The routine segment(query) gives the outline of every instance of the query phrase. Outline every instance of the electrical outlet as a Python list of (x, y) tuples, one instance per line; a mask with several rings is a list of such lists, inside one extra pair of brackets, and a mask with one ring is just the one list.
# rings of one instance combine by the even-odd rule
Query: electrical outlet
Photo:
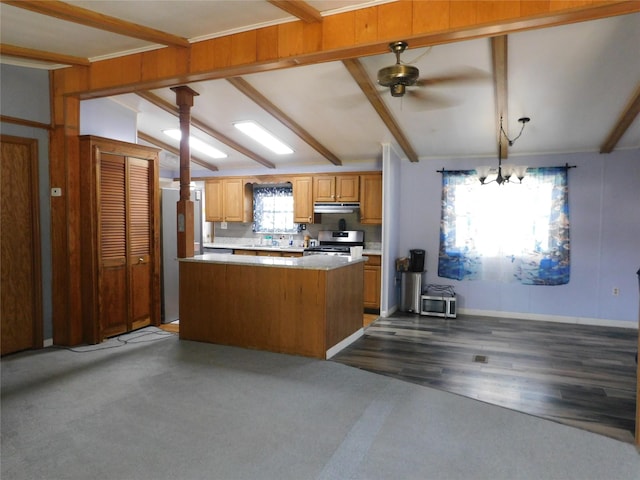
[(58, 187), (55, 187), (51, 188), (51, 196), (54, 197), (58, 197), (62, 196), (62, 189)]
[(619, 289), (618, 287), (614, 287), (612, 293), (613, 296), (618, 296), (620, 292), (619, 293)]
[(220, 228), (223, 229), (227, 229), (227, 222), (221, 222), (220, 224)]

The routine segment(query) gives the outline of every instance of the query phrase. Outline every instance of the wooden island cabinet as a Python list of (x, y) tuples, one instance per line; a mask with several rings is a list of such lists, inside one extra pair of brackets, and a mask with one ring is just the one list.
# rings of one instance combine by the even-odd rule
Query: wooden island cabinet
[(215, 254), (206, 254), (180, 260), (180, 338), (184, 339), (307, 356), (324, 359), (329, 357), (362, 334), (363, 274), (364, 259), (329, 256), (312, 256), (293, 258)]

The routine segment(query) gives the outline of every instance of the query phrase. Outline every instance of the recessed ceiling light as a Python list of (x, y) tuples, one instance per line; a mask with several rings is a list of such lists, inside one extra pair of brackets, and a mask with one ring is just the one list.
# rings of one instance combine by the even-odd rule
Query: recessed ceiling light
[(293, 153), (293, 150), (262, 127), (253, 121), (235, 122), (233, 125), (248, 136), (272, 151), (277, 154), (284, 155)]
[[(190, 135), (189, 145), (194, 149), (212, 158), (216, 159), (227, 158), (228, 155), (221, 151)], [(163, 133), (174, 139), (179, 140), (181, 139), (181, 131), (176, 129), (172, 129), (168, 130), (163, 130)]]

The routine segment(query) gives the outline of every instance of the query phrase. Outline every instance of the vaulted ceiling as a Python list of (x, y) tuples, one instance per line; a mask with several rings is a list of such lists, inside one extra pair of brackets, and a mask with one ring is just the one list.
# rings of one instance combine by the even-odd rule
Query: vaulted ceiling
[[(419, 86), (408, 87), (404, 97), (394, 97), (376, 82), (378, 70), (397, 62), (393, 53), (321, 63), (188, 84), (197, 94), (192, 111), (192, 134), (229, 155), (215, 161), (193, 152), (193, 171), (200, 175), (261, 169), (266, 173), (325, 165), (355, 165), (380, 158), (380, 143), (391, 142), (408, 161), (446, 160), (450, 158), (496, 156), (499, 116), (502, 111), (505, 129), (511, 138), (519, 133), (518, 117), (531, 117), (522, 137), (503, 155), (523, 155), (640, 149), (640, 60), (640, 12), (600, 19), (420, 48), (409, 47), (401, 56), (403, 64), (416, 66), (420, 73)], [(88, 1), (65, 2), (3, 1), (0, 5), (1, 61), (34, 68), (62, 68), (170, 45), (186, 46), (197, 41), (290, 21), (320, 22), (329, 15), (382, 3), (358, 0), (262, 1)], [(165, 88), (113, 96), (112, 100), (137, 111), (139, 141), (164, 148), (163, 167), (178, 170), (178, 142), (163, 135), (161, 131), (179, 127), (174, 92)], [(232, 126), (236, 121), (253, 119), (293, 148), (294, 154), (278, 157), (246, 138)]]

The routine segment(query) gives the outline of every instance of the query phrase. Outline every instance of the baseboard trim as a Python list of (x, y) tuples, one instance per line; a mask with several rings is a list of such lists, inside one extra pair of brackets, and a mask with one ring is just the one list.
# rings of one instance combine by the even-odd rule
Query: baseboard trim
[(457, 313), (461, 314), (492, 317), (505, 318), (510, 318), (526, 320), (542, 321), (585, 325), (633, 329), (638, 330), (638, 323), (619, 320), (566, 316), (540, 314), (516, 312), (493, 311), (459, 308)]
[(355, 332), (338, 343), (326, 351), (326, 356), (324, 357), (328, 360), (342, 350), (362, 336), (365, 328), (361, 328)]

